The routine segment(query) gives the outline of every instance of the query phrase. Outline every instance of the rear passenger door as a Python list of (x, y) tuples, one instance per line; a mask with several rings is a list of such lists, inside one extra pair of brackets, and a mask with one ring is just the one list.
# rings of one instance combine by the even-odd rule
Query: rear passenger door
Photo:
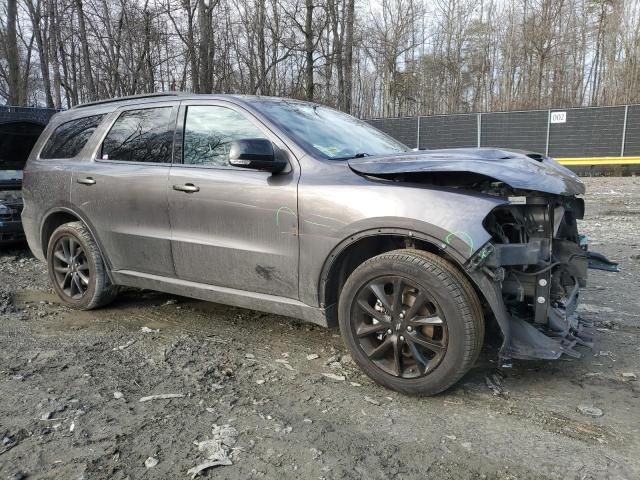
[(177, 103), (154, 103), (123, 108), (111, 115), (90, 160), (79, 164), (74, 171), (72, 190), (72, 201), (88, 220), (96, 233), (113, 270), (135, 271), (165, 276), (174, 276), (174, 271), (171, 253), (170, 228), (167, 205), (167, 185), (173, 150), (173, 140), (177, 111)]

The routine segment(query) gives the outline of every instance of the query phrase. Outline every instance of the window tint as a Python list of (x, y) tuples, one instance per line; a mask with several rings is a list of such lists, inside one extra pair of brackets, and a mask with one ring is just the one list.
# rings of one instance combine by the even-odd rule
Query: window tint
[(109, 132), (103, 143), (101, 156), (102, 160), (166, 163), (171, 163), (173, 135), (174, 130), (171, 121), (172, 107), (153, 108), (125, 111), (118, 118)]
[(66, 122), (57, 127), (45, 145), (40, 155), (40, 158), (47, 159), (63, 159), (75, 157), (80, 152), (87, 142), (92, 134), (100, 123), (104, 115), (95, 115)]
[(228, 156), (230, 145), (233, 140), (256, 138), (265, 138), (262, 132), (253, 124), (238, 112), (225, 107), (209, 106), (188, 106), (185, 122), (183, 164), (223, 167), (232, 168), (228, 161)]

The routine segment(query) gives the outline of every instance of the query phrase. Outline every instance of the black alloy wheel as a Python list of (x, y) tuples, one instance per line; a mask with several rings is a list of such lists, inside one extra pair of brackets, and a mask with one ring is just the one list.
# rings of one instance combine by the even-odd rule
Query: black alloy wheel
[(54, 231), (49, 239), (46, 258), (50, 278), (53, 288), (63, 302), (70, 307), (83, 310), (87, 310), (107, 305), (117, 296), (117, 286), (113, 285), (109, 277), (106, 266), (99, 248), (87, 227), (82, 222), (71, 222), (60, 226)]
[(366, 261), (353, 271), (342, 288), (338, 308), (338, 318), (342, 336), (356, 363), (371, 379), (384, 386), (407, 394), (433, 395), (445, 390), (458, 381), (471, 367), (478, 357), (484, 339), (484, 320), (480, 301), (471, 283), (458, 267), (433, 253), (412, 249), (402, 249), (381, 254)]
[(58, 238), (53, 249), (53, 264), (54, 276), (61, 291), (68, 297), (74, 300), (79, 300), (86, 294), (91, 278), (91, 274), (88, 260), (85, 252), (82, 246), (77, 239), (70, 235), (63, 235)]
[(407, 378), (417, 378), (428, 374), (435, 369), (445, 355), (448, 342), (447, 324), (444, 314), (428, 291), (407, 278), (397, 275), (374, 278), (361, 288), (352, 310), (352, 327), (361, 349), (381, 370), (396, 377)]

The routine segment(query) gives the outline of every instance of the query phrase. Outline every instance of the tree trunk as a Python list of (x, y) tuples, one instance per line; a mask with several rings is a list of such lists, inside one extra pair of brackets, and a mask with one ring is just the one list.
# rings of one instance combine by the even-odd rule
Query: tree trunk
[(75, 0), (76, 7), (78, 11), (78, 23), (84, 68), (84, 82), (87, 88), (88, 99), (89, 101), (96, 100), (97, 98), (96, 92), (93, 80), (91, 63), (90, 58), (89, 47), (84, 14), (82, 0)]
[(314, 97), (314, 46), (313, 23), (313, 13), (314, 7), (313, 0), (306, 0), (305, 30), (304, 34), (305, 38), (305, 96), (308, 101), (313, 101)]
[(196, 7), (192, 8), (191, 0), (183, 0), (183, 5), (187, 12), (187, 49), (189, 57), (191, 74), (191, 80), (192, 84), (191, 87), (193, 92), (199, 92), (198, 65), (198, 58), (196, 50), (196, 44), (195, 40), (193, 20), (196, 9)]
[[(329, 9), (331, 17), (331, 27), (333, 38), (333, 50), (332, 55), (335, 60), (337, 79), (337, 107), (342, 110), (345, 110), (344, 89), (344, 76), (343, 53), (343, 29), (341, 28), (344, 24), (344, 20), (341, 21), (340, 10), (337, 0), (330, 0), (329, 5)], [(327, 82), (331, 81), (327, 78)]]
[(347, 0), (346, 11), (346, 26), (344, 52), (344, 92), (343, 96), (344, 102), (343, 110), (348, 113), (352, 113), (353, 77), (354, 21), (355, 0)]
[[(20, 94), (19, 105), (26, 105), (28, 100), (29, 92), (29, 86), (30, 84), (29, 79), (31, 68), (30, 69), (33, 50), (33, 45), (35, 37), (32, 33), (29, 43), (26, 47), (26, 54), (25, 67), (22, 73), (22, 78), (19, 83), (20, 89)], [(24, 39), (21, 37), (22, 40), (24, 44)]]
[(52, 0), (48, 3), (49, 9), (48, 14), (50, 17), (50, 32), (48, 40), (49, 56), (53, 72), (53, 91), (54, 107), (59, 109), (62, 105), (61, 86), (60, 66), (57, 51), (57, 43), (59, 36), (59, 24), (56, 6), (56, 2)]
[(198, 24), (200, 32), (199, 46), (198, 79), (198, 93), (211, 93), (212, 89), (212, 78), (210, 52), (211, 52), (211, 6), (208, 6), (209, 2), (205, 0), (198, 0)]
[(258, 0), (257, 5), (257, 23), (258, 21), (257, 30), (258, 49), (259, 61), (259, 70), (258, 87), (256, 93), (260, 95), (269, 95), (268, 90), (266, 87), (267, 74), (266, 67), (266, 47), (265, 40), (266, 32), (265, 28), (266, 18), (266, 0)]
[(32, 21), (33, 31), (38, 49), (40, 65), (43, 83), (43, 87), (45, 92), (46, 104), (48, 108), (53, 108), (54, 104), (53, 97), (51, 91), (51, 84), (49, 70), (49, 63), (48, 50), (45, 46), (45, 35), (49, 34), (48, 33), (46, 28), (44, 34), (41, 25), (42, 17), (40, 0), (35, 6), (32, 0), (27, 0), (26, 4)]
[(7, 0), (7, 26), (6, 30), (7, 34), (6, 49), (8, 68), (8, 101), (9, 105), (20, 105), (20, 63), (19, 54), (17, 46), (17, 0)]

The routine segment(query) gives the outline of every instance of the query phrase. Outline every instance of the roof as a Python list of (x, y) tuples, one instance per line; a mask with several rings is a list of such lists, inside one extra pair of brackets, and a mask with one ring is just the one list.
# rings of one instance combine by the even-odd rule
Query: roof
[(83, 108), (111, 103), (125, 102), (140, 99), (164, 97), (174, 97), (184, 94), (180, 92), (163, 92), (161, 93), (152, 93), (135, 95), (102, 100), (80, 104), (71, 108), (76, 109)]
[(189, 99), (193, 100), (209, 98), (214, 99), (232, 99), (239, 100), (244, 103), (253, 103), (257, 101), (280, 101), (284, 100), (297, 102), (308, 103), (301, 100), (278, 97), (253, 95), (225, 94), (197, 94), (186, 92), (181, 92), (172, 91), (168, 92), (164, 92), (143, 94), (106, 99), (82, 104), (73, 107), (69, 110), (76, 110), (91, 107), (122, 103), (136, 103), (140, 100), (144, 101), (171, 100), (178, 96), (181, 99)]

